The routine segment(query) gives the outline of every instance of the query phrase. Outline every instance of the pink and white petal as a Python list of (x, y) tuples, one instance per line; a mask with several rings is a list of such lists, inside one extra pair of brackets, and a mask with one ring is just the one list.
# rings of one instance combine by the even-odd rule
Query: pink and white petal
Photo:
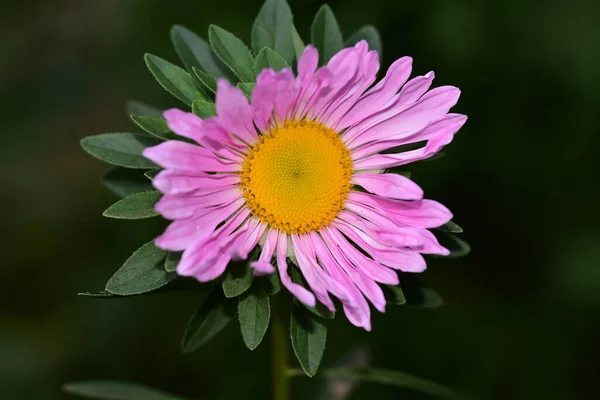
[(248, 144), (253, 144), (258, 138), (256, 131), (253, 124), (253, 117), (251, 108), (246, 97), (239, 88), (231, 86), (227, 80), (223, 79), (219, 79), (217, 83), (217, 89), (215, 101), (218, 118), (229, 133), (236, 135)]
[[(300, 301), (304, 304), (310, 307), (315, 307), (316, 303), (316, 298), (312, 293), (303, 287), (293, 282), (290, 277), (288, 271), (288, 267), (286, 259), (288, 242), (286, 233), (280, 232), (278, 234), (276, 254), (277, 266), (282, 284)], [(276, 232), (278, 231), (272, 230)]]
[(343, 117), (337, 125), (336, 129), (341, 130), (353, 125), (362, 120), (378, 112), (387, 105), (409, 77), (412, 69), (412, 58), (408, 57), (404, 57), (395, 61), (388, 70), (385, 77), (376, 85), (371, 89), (364, 93), (361, 97)]
[(192, 113), (187, 112), (174, 108), (172, 108), (163, 112), (163, 116), (170, 130), (181, 136), (192, 139), (198, 142), (203, 135), (202, 130), (202, 119)]
[(423, 199), (423, 190), (415, 183), (408, 178), (398, 174), (355, 173), (352, 177), (351, 183), (361, 186), (366, 190), (374, 194), (397, 199), (410, 200)]
[(146, 148), (143, 152), (144, 156), (164, 168), (169, 168), (183, 171), (224, 172), (235, 172), (241, 170), (240, 164), (235, 162), (228, 162), (218, 158), (210, 151), (202, 147), (181, 141), (171, 140), (162, 143), (156, 146)]
[(434, 78), (434, 73), (430, 72), (424, 76), (417, 76), (406, 83), (399, 94), (395, 95), (393, 99), (379, 112), (374, 113), (357, 124), (349, 128), (343, 135), (344, 141), (349, 142), (367, 130), (397, 115), (402, 111), (416, 102), (421, 96), (427, 92)]
[(275, 71), (269, 68), (268, 68), (261, 71), (257, 78), (257, 82), (252, 94), (252, 102), (251, 106), (254, 123), (261, 132), (266, 133), (270, 128), (270, 123), (275, 105)]
[[(377, 141), (354, 150), (352, 154), (353, 159), (357, 160), (378, 152), (384, 150), (407, 144), (420, 142), (432, 139), (442, 138), (441, 142), (446, 142), (448, 137), (453, 137), (464, 124), (468, 118), (464, 115), (458, 114), (447, 114), (442, 117), (430, 123), (425, 127), (414, 134), (407, 137), (395, 140), (387, 140)], [(414, 151), (410, 154), (415, 154), (418, 152)], [(422, 149), (421, 153), (425, 151)]]
[(210, 174), (199, 172), (189, 173), (171, 169), (167, 169), (162, 171), (152, 179), (152, 183), (155, 188), (166, 195), (174, 195), (192, 192), (199, 189), (203, 189), (219, 190), (239, 184), (240, 178), (238, 174)]
[(346, 238), (342, 236), (338, 230), (333, 228), (325, 228), (322, 232), (323, 237), (330, 243), (334, 243), (339, 248), (340, 252), (346, 256), (357, 268), (359, 268), (372, 279), (378, 282), (385, 284), (395, 285), (399, 283), (398, 275), (392, 270), (386, 267), (374, 260), (366, 256), (349, 243)]
[(432, 200), (406, 201), (389, 199), (365, 193), (355, 192), (350, 192), (347, 200), (360, 205), (366, 208), (371, 208), (380, 213), (385, 214), (395, 221), (407, 226), (411, 226), (417, 228), (435, 228), (443, 225), (452, 219), (452, 214), (444, 205)]
[(275, 272), (275, 267), (271, 263), (275, 249), (277, 245), (277, 238), (278, 234), (276, 230), (270, 229), (266, 234), (265, 242), (263, 245), (259, 259), (255, 261), (250, 263), (250, 265), (253, 269), (256, 276), (267, 275)]
[(229, 204), (242, 198), (242, 193), (238, 186), (233, 188), (218, 191), (199, 196), (187, 195), (164, 195), (156, 204), (154, 208), (156, 212), (160, 213), (164, 217), (168, 219), (181, 219), (191, 217), (198, 209), (208, 209), (212, 207)]
[(235, 260), (243, 260), (247, 259), (250, 252), (255, 248), (267, 227), (266, 225), (262, 223), (257, 218), (251, 218), (250, 220), (253, 226), (252, 232), (250, 232), (237, 243), (235, 249), (234, 249), (232, 258)]
[(345, 313), (348, 319), (353, 325), (363, 328), (369, 332), (371, 328), (370, 315), (370, 309), (364, 297), (355, 284), (349, 276), (332, 256), (326, 245), (317, 233), (313, 232), (308, 235), (310, 244), (313, 250), (322, 263), (329, 266), (332, 277), (345, 287), (349, 295), (347, 299), (341, 299)]
[(356, 103), (376, 79), (376, 75), (379, 68), (379, 57), (376, 51), (371, 51), (364, 56), (360, 65), (359, 73), (353, 82), (349, 83), (348, 87), (341, 91), (340, 95), (340, 99), (337, 104), (333, 103), (323, 112), (319, 119), (327, 126), (331, 126), (338, 130), (342, 130), (337, 127), (339, 122), (344, 116)]
[(407, 137), (423, 128), (429, 123), (440, 118), (447, 113), (456, 103), (460, 95), (460, 89), (449, 86), (432, 89), (413, 105), (405, 109), (395, 116), (388, 119), (362, 132), (355, 139), (345, 142), (349, 149), (354, 149), (369, 142), (380, 140), (395, 140)]

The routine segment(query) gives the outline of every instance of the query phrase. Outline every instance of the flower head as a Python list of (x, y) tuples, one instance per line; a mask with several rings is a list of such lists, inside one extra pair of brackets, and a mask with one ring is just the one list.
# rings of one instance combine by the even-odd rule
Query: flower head
[[(314, 47), (308, 46), (299, 60), (297, 77), (287, 68), (277, 72), (266, 68), (259, 75), (249, 103), (242, 91), (219, 79), (216, 95), (217, 116), (204, 119), (174, 108), (163, 113), (171, 130), (196, 142), (168, 141), (145, 150), (144, 155), (165, 169), (154, 178), (154, 186), (164, 194), (155, 210), (173, 222), (156, 241), (157, 246), (169, 251), (184, 251), (176, 272), (205, 282), (218, 278), (231, 260), (246, 259), (256, 246), (261, 246), (260, 255), (251, 265), (256, 275), (278, 273), (284, 286), (303, 303), (313, 307), (319, 301), (332, 311), (335, 307), (331, 295), (340, 300), (349, 321), (370, 331), (370, 310), (367, 300), (382, 313), (386, 304), (380, 284), (399, 284), (396, 271), (421, 272), (427, 267), (422, 254), (448, 254), (428, 229), (443, 225), (452, 218), (450, 211), (435, 201), (423, 199), (423, 190), (408, 178), (385, 170), (431, 157), (450, 141), (466, 120), (466, 116), (448, 113), (458, 100), (459, 90), (448, 85), (430, 90), (433, 72), (410, 79), (412, 59), (406, 56), (393, 63), (382, 80), (373, 86), (379, 66), (377, 52), (368, 50), (367, 42), (361, 41), (353, 47), (340, 50), (325, 66), (318, 68), (318, 54)], [(291, 279), (287, 257), (293, 260), (309, 286), (305, 287)], [(411, 151), (393, 151), (406, 144), (416, 144)]]

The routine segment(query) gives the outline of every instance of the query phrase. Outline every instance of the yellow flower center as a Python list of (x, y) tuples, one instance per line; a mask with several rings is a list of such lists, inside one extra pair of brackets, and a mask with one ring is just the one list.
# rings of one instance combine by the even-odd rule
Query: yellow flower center
[(270, 226), (290, 234), (317, 231), (330, 224), (344, 206), (344, 202), (351, 187), (352, 163), (349, 151), (335, 132), (316, 122), (299, 121), (288, 121), (282, 127), (274, 129), (267, 134), (260, 137), (260, 141), (252, 148), (243, 163), (241, 174), (241, 187), (249, 208), (254, 215)]

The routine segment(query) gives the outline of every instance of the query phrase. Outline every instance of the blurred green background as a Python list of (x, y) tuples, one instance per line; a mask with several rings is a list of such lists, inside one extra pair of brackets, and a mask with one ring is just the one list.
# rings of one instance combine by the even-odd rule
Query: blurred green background
[[(455, 111), (469, 115), (469, 121), (440, 160), (415, 166), (413, 176), (431, 198), (438, 199), (452, 209), (474, 251), (467, 259), (433, 260), (423, 279), (442, 294), (449, 304), (437, 311), (390, 306), (386, 315), (374, 314), (372, 334), (354, 328), (342, 317), (331, 323), (324, 365), (334, 365), (358, 349), (368, 352), (372, 365), (405, 371), (437, 381), (484, 399), (600, 399), (599, 363), (600, 305), (600, 219), (598, 214), (600, 121), (600, 3), (593, 0), (551, 1), (467, 1), (331, 0), (331, 5), (346, 36), (367, 22), (378, 26), (384, 42), (384, 68), (404, 54), (414, 57), (414, 74), (436, 70), (436, 85), (451, 84), (462, 88), (462, 97)], [(152, 221), (124, 222), (102, 218), (101, 212), (116, 199), (98, 181), (107, 166), (81, 151), (78, 140), (89, 134), (135, 130), (125, 113), (124, 101), (134, 97), (162, 107), (180, 105), (157, 85), (142, 61), (144, 51), (178, 62), (169, 42), (169, 26), (180, 23), (204, 36), (209, 23), (219, 24), (249, 42), (251, 23), (262, 1), (63, 0), (45, 1), (29, 0), (5, 4), (0, 19), (2, 140), (0, 177), (2, 210), (2, 259), (0, 271), (0, 398), (5, 399), (68, 399), (59, 389), (63, 382), (95, 378), (133, 380), (196, 399), (267, 399), (270, 391), (269, 346), (265, 343), (253, 353), (245, 349), (235, 323), (195, 354), (181, 355), (178, 344), (185, 324), (200, 300), (191, 292), (108, 301), (76, 297), (78, 290), (99, 290), (130, 253), (158, 232), (158, 224)], [(367, 383), (358, 388), (351, 399), (426, 399), (425, 395)], [(290, 0), (298, 30), (307, 43), (310, 22), (322, 1)], [(297, 398), (323, 398), (323, 380), (296, 378)]]

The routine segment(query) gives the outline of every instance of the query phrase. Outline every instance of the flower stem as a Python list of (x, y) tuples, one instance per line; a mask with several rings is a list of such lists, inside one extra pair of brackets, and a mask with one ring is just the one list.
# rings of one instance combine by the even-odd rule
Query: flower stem
[(273, 400), (290, 400), (290, 378), (288, 374), (288, 364), (289, 342), (286, 332), (285, 314), (283, 313), (281, 301), (272, 301), (272, 344)]

